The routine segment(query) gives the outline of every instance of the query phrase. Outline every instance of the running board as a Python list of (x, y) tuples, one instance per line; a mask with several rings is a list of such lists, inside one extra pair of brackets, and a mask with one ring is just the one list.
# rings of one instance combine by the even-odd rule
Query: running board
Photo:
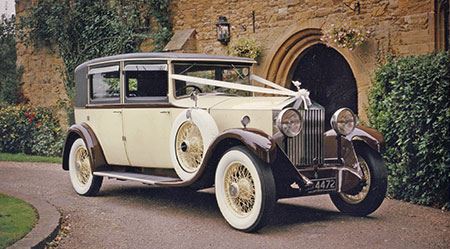
[(114, 178), (120, 180), (127, 180), (140, 182), (145, 184), (156, 185), (165, 185), (167, 184), (172, 185), (182, 184), (183, 182), (181, 179), (177, 178), (161, 176), (141, 174), (139, 173), (124, 172), (110, 171), (96, 171), (98, 172), (93, 172), (93, 175), (105, 177)]

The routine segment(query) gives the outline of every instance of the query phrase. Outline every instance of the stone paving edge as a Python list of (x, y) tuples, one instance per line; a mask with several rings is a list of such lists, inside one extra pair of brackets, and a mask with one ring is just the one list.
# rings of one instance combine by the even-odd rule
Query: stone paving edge
[(7, 249), (31, 248), (36, 249), (45, 248), (47, 242), (52, 241), (56, 236), (60, 228), (61, 216), (60, 212), (52, 205), (47, 202), (32, 196), (22, 193), (9, 190), (0, 190), (1, 193), (15, 197), (25, 201), (33, 206), (36, 210), (38, 214), (38, 220), (36, 224), (32, 230), (26, 235), (21, 239), (13, 244)]

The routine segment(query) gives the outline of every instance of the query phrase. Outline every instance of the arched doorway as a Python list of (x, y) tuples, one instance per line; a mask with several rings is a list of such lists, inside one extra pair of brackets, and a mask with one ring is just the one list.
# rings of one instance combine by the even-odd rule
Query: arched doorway
[[(318, 43), (307, 48), (299, 55), (290, 69), (288, 78), (302, 82), (301, 87), (310, 91), (310, 96), (312, 100), (317, 102), (325, 108), (326, 114), (326, 123), (328, 130), (330, 127), (329, 120), (334, 112), (341, 107), (347, 107), (358, 113), (357, 87), (355, 78), (349, 64), (343, 56), (336, 50), (323, 44)], [(291, 83), (290, 89), (296, 90), (295, 86)]]

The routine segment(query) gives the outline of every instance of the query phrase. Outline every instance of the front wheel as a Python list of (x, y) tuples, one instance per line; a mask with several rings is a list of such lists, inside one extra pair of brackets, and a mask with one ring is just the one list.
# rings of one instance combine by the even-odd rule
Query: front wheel
[(93, 196), (97, 194), (102, 184), (103, 177), (99, 176), (93, 176), (91, 168), (91, 163), (89, 150), (87, 148), (83, 139), (79, 138), (74, 141), (71, 147), (69, 155), (69, 173), (71, 182), (74, 189), (79, 195), (88, 196)]
[(235, 229), (248, 232), (254, 231), (260, 228), (266, 224), (272, 212), (276, 199), (275, 184), (272, 172), (270, 166), (263, 162), (244, 147), (240, 146), (236, 146), (227, 151), (219, 161), (215, 176), (215, 190), (217, 202), (220, 210), (227, 222)]
[(366, 146), (359, 146), (355, 148), (360, 167), (361, 167), (366, 184), (359, 193), (355, 194), (337, 193), (330, 194), (330, 197), (333, 203), (341, 212), (352, 215), (359, 216), (367, 216), (376, 210), (381, 204), (385, 198), (387, 187), (387, 170), (380, 155)]

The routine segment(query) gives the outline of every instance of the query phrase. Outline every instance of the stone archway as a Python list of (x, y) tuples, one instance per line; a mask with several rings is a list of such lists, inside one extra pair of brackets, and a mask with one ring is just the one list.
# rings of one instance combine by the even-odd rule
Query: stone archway
[(267, 73), (266, 77), (267, 79), (280, 84), (284, 86), (289, 88), (289, 84), (286, 82), (290, 82), (289, 75), (290, 70), (300, 54), (305, 49), (310, 46), (321, 42), (320, 39), (322, 33), (320, 29), (313, 28), (309, 29), (304, 29), (295, 33), (283, 41), (283, 43), (276, 49), (274, 54), (271, 57), (270, 62), (265, 70)]
[[(339, 58), (340, 64), (345, 64), (345, 69), (348, 73), (347, 76), (341, 76), (351, 81), (347, 84), (352, 86), (351, 90), (353, 96), (351, 101), (343, 103), (358, 113), (363, 120), (367, 120), (364, 110), (367, 106), (367, 94), (370, 83), (370, 68), (365, 68), (365, 64), (361, 60), (354, 52), (339, 48), (333, 47), (326, 47), (321, 40), (322, 32), (319, 25), (310, 23), (312, 28), (294, 28), (283, 37), (279, 38), (274, 44), (263, 66), (263, 71), (267, 79), (277, 83), (287, 88), (291, 88), (291, 81), (300, 79), (295, 74), (297, 67), (301, 61), (308, 53), (321, 52), (318, 50), (324, 50), (330, 52), (333, 58)], [(313, 94), (313, 99), (317, 101), (314, 97), (317, 93), (318, 89), (309, 89), (317, 92)], [(303, 82), (303, 87), (310, 85), (313, 83)], [(328, 113), (332, 112), (336, 106), (327, 111)], [(327, 114), (327, 120), (331, 115)], [(321, 71), (316, 70), (316, 74)], [(316, 48), (311, 51), (312, 48)]]

